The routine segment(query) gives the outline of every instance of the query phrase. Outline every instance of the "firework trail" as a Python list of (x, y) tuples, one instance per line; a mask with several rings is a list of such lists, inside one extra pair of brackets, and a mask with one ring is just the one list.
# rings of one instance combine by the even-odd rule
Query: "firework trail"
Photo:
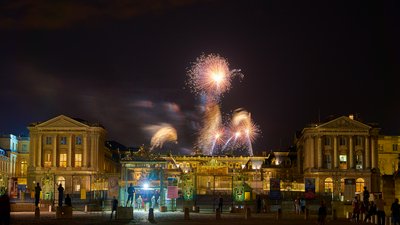
[(251, 119), (251, 114), (245, 110), (243, 109), (238, 109), (234, 111), (232, 118), (232, 122), (231, 129), (238, 131), (236, 132), (237, 136), (235, 137), (239, 138), (242, 134), (246, 134), (243, 136), (245, 136), (244, 140), (242, 140), (247, 146), (248, 152), (250, 156), (253, 156), (253, 152), (252, 143), (255, 139), (259, 133), (259, 130), (257, 126)]
[(214, 153), (214, 149), (222, 134), (217, 134), (220, 132), (222, 125), (221, 113), (218, 105), (221, 95), (226, 92), (231, 88), (231, 82), (233, 77), (238, 76), (243, 77), (243, 76), (238, 69), (230, 70), (228, 61), (217, 54), (213, 54), (205, 55), (203, 54), (197, 58), (188, 72), (188, 78), (187, 85), (191, 88), (192, 92), (205, 97), (205, 108), (202, 128), (198, 139), (197, 144), (204, 154), (212, 155)]
[(151, 145), (150, 150), (152, 150), (155, 148), (162, 148), (165, 142), (173, 142), (177, 143), (177, 132), (175, 128), (168, 124), (162, 124), (158, 125), (152, 125), (147, 127), (146, 129), (153, 133), (153, 135), (151, 139)]
[(203, 119), (204, 123), (203, 127), (201, 128), (199, 137), (198, 142), (198, 146), (201, 150), (202, 148), (203, 153), (210, 155), (212, 154), (214, 150), (215, 144), (217, 137), (216, 139), (217, 134), (219, 139), (219, 133), (221, 129), (222, 125), (222, 119), (220, 110), (219, 105), (214, 103), (214, 104), (211, 103), (206, 106), (205, 113), (205, 115)]

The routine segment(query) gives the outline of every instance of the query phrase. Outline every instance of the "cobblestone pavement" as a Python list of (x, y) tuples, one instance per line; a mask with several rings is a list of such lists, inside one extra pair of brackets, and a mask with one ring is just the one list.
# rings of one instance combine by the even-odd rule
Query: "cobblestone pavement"
[[(275, 213), (252, 214), (250, 219), (245, 219), (244, 213), (223, 213), (220, 220), (216, 220), (216, 216), (215, 213), (190, 213), (190, 220), (184, 220), (184, 212), (160, 212), (156, 211), (154, 214), (155, 219), (154, 223), (147, 220), (148, 216), (148, 212), (134, 212), (134, 220), (110, 220), (110, 211), (86, 213), (74, 210), (73, 219), (55, 219), (55, 213), (47, 212), (42, 212), (40, 219), (34, 219), (34, 212), (13, 212), (11, 215), (11, 224), (60, 224), (64, 225), (95, 224), (119, 225), (126, 224), (178, 224), (186, 224), (190, 225), (205, 224), (210, 225), (215, 224), (222, 225), (226, 224), (233, 225), (271, 224), (276, 225), (285, 225), (294, 224), (305, 225), (316, 224), (316, 215), (311, 215), (308, 220), (305, 220), (304, 216), (292, 214), (291, 213), (283, 214), (281, 219), (277, 221)], [(345, 219), (331, 220), (328, 216), (327, 225), (339, 225), (353, 224)]]

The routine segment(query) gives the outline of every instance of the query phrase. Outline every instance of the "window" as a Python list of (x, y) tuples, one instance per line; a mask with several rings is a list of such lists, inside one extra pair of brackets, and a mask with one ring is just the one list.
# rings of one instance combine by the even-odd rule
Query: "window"
[(60, 154), (60, 158), (59, 165), (61, 167), (66, 167), (67, 165), (67, 154), (63, 153), (64, 154)]
[(77, 145), (81, 145), (82, 144), (82, 140), (81, 136), (76, 136), (75, 143)]
[(384, 149), (383, 145), (382, 144), (378, 144), (378, 149), (379, 151), (383, 151)]
[(363, 192), (363, 189), (365, 185), (365, 182), (363, 178), (360, 178), (356, 179), (356, 192)]
[(52, 164), (51, 159), (51, 154), (50, 153), (46, 153), (45, 156), (44, 167), (51, 167)]
[(65, 187), (65, 178), (61, 176), (60, 175), (57, 179), (57, 185), (58, 187), (61, 183), (62, 187), (66, 188)]
[(330, 146), (331, 144), (331, 138), (329, 137), (325, 137), (324, 142), (324, 143), (326, 146)]
[(333, 192), (333, 182), (332, 178), (327, 178), (325, 179), (324, 188), (325, 192), (329, 192), (329, 193)]
[(346, 138), (344, 137), (340, 137), (339, 140), (339, 145), (343, 146), (346, 145)]
[(398, 144), (394, 144), (392, 145), (393, 151), (398, 151)]
[(363, 169), (363, 157), (361, 153), (360, 153), (356, 155), (356, 169)]
[(75, 154), (75, 167), (81, 167), (82, 165), (82, 154)]
[(330, 154), (326, 154), (324, 155), (325, 159), (324, 157), (325, 167), (327, 169), (332, 169), (331, 159), (331, 155)]
[(52, 143), (52, 137), (48, 136), (46, 138), (46, 145), (51, 145)]
[(339, 155), (340, 169), (347, 169), (347, 156), (348, 155), (343, 154)]
[(60, 138), (60, 144), (65, 145), (67, 144), (67, 137), (64, 136)]
[(20, 170), (21, 168), (21, 176), (25, 176), (27, 173), (27, 161), (21, 161)]
[(361, 136), (357, 136), (356, 139), (356, 145), (361, 146), (362, 144), (363, 138)]

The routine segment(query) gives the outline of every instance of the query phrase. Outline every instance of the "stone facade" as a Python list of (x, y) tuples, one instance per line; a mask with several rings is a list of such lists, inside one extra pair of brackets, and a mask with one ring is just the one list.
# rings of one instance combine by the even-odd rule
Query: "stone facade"
[(380, 192), (380, 177), (378, 165), (378, 149), (377, 147), (379, 128), (356, 120), (351, 116), (342, 116), (320, 124), (313, 124), (303, 129), (296, 141), (298, 162), (303, 162), (299, 164), (299, 170), (303, 173), (305, 178), (315, 178), (315, 191), (321, 193), (330, 193), (334, 196), (340, 197), (344, 191), (344, 179), (356, 179), (356, 192), (362, 192), (364, 185), (372, 192)]
[(88, 195), (92, 198), (105, 198), (105, 191), (108, 187), (108, 178), (113, 174), (118, 173), (118, 167), (111, 158), (111, 152), (104, 146), (106, 131), (100, 124), (95, 124), (61, 115), (44, 122), (33, 123), (28, 126), (30, 134), (30, 158), (28, 170), (28, 189), (33, 190), (36, 183), (39, 182), (42, 187), (42, 198), (46, 200), (54, 200), (58, 192), (56, 187), (61, 183), (65, 189), (64, 193), (69, 193), (83, 199)]

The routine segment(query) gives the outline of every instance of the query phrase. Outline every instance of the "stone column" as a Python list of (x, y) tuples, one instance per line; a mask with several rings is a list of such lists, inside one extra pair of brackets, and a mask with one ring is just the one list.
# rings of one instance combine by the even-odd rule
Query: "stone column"
[(322, 143), (321, 136), (318, 136), (318, 141), (317, 145), (318, 151), (318, 167), (319, 169), (322, 168), (323, 163), (322, 162), (323, 159), (322, 154)]
[(42, 167), (42, 143), (43, 135), (41, 134), (39, 135), (38, 136), (38, 144), (37, 149), (38, 147), (37, 151), (38, 155), (37, 162), (38, 167)]
[(313, 136), (308, 137), (310, 138), (310, 153), (311, 151), (310, 158), (310, 167), (313, 168), (315, 167), (315, 141)]
[(73, 137), (72, 134), (68, 136), (68, 154), (67, 163), (67, 167), (71, 167), (72, 163), (72, 141)]
[(353, 136), (350, 135), (349, 138), (349, 155), (350, 169), (353, 169), (354, 167), (354, 157), (353, 142)]
[(334, 168), (338, 168), (338, 146), (337, 139), (337, 135), (335, 135), (334, 138), (334, 144), (333, 142), (334, 148), (334, 161), (333, 159), (334, 163)]
[(83, 151), (82, 162), (83, 160), (82, 165), (83, 167), (87, 167), (88, 166), (87, 159), (88, 161), (87, 153), (88, 155), (87, 148), (88, 143), (87, 140), (87, 136), (85, 133), (83, 136)]
[(37, 153), (35, 152), (37, 151), (35, 145), (36, 147), (36, 134), (31, 134), (30, 149), (30, 158), (29, 156), (30, 165), (28, 166), (36, 167), (36, 159), (35, 161)]
[(367, 169), (371, 168), (370, 165), (370, 156), (371, 158), (370, 153), (369, 142), (369, 138), (367, 135), (365, 138), (365, 144), (364, 148), (365, 154), (364, 167), (362, 167)]
[(57, 153), (58, 155), (57, 146), (57, 141), (58, 135), (54, 135), (53, 138), (54, 139), (53, 142), (52, 159), (53, 157), (52, 161), (52, 165), (53, 167), (57, 167)]
[(94, 155), (95, 150), (94, 135), (90, 135), (90, 144), (91, 142), (90, 149), (90, 167), (94, 168)]
[(371, 137), (371, 165), (372, 163), (371, 168), (377, 168), (377, 159), (375, 139), (372, 135)]

